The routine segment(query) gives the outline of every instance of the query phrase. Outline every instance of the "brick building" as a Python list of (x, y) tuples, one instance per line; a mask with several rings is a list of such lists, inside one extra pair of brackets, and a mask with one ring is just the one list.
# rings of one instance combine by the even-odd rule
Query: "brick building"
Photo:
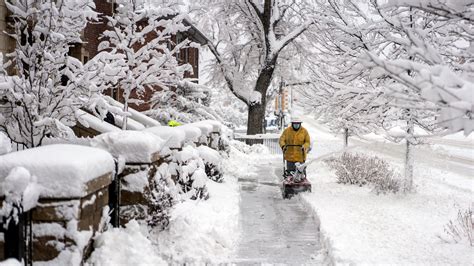
[[(76, 46), (71, 49), (71, 55), (79, 59), (84, 63), (98, 54), (98, 46), (101, 41), (99, 39), (102, 33), (108, 28), (105, 16), (112, 16), (115, 9), (115, 5), (113, 0), (95, 0), (96, 7), (96, 11), (100, 13), (100, 21), (88, 24), (84, 31), (83, 36), (84, 43)], [(180, 64), (191, 64), (194, 73), (186, 72), (185, 78), (199, 79), (199, 48), (188, 47), (180, 50), (176, 55), (177, 58)], [(178, 43), (186, 39), (193, 41), (202, 45), (206, 44), (208, 40), (190, 21), (185, 19), (183, 22), (188, 28), (187, 32), (182, 32), (172, 37), (172, 43)], [(148, 103), (154, 93), (161, 90), (158, 86), (152, 90), (146, 89), (141, 99), (145, 103), (138, 105), (130, 104), (130, 107), (140, 111), (149, 110), (152, 106)], [(119, 88), (111, 88), (104, 93), (123, 103), (122, 93)], [(139, 98), (136, 94), (132, 93), (131, 98)], [(149, 36), (149, 38), (153, 38), (153, 36)]]

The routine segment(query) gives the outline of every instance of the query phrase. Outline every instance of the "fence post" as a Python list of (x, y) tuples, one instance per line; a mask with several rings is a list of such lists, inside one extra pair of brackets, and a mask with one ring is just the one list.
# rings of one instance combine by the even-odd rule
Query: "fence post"
[(115, 160), (115, 177), (112, 182), (109, 186), (109, 207), (111, 211), (110, 218), (110, 222), (113, 227), (119, 227), (120, 225), (120, 175), (118, 172), (118, 162), (119, 161)]
[[(18, 222), (12, 217), (3, 217), (3, 225), (8, 225), (3, 228), (4, 232), (4, 239), (5, 243), (4, 250), (4, 259), (14, 258), (21, 262), (25, 257), (25, 244), (26, 242), (24, 238), (26, 232), (24, 231), (25, 227), (25, 221), (26, 215), (23, 211), (21, 206), (14, 205), (13, 208), (17, 210), (18, 216)], [(12, 210), (12, 214), (14, 213)]]

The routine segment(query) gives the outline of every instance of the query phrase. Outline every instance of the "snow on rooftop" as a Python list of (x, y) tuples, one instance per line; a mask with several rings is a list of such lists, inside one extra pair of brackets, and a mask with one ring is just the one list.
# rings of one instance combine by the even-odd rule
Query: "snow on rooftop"
[[(128, 107), (128, 112), (132, 115), (129, 117), (147, 127), (161, 126), (161, 124), (157, 121), (132, 108)], [(124, 106), (123, 104), (119, 102), (108, 96), (104, 96), (104, 97), (107, 101), (107, 102), (113, 106), (119, 107), (123, 110)]]
[(144, 129), (143, 131), (152, 133), (164, 140), (164, 146), (166, 146), (172, 148), (181, 148), (186, 140), (186, 135), (185, 130), (179, 129), (179, 127), (178, 127), (157, 126), (159, 127), (152, 127)]
[(117, 131), (120, 131), (121, 129), (113, 125), (102, 120), (97, 117), (86, 112), (82, 110), (77, 110), (76, 112), (78, 120), (80, 124), (87, 128), (91, 128), (101, 133)]
[(111, 132), (102, 134), (94, 138), (91, 142), (91, 146), (106, 150), (111, 153), (114, 157), (118, 158), (120, 156), (124, 158), (127, 163), (151, 163), (153, 159), (153, 155), (160, 151), (164, 144), (164, 140), (155, 134), (149, 132), (128, 130), (128, 131)]
[(114, 171), (115, 166), (113, 157), (107, 152), (103, 150), (95, 148), (76, 145), (62, 144), (44, 146), (7, 154), (0, 157), (0, 186), (3, 187), (3, 182), (13, 168), (18, 167), (23, 167), (28, 170), (31, 174), (37, 177), (38, 184), (44, 188), (41, 192), (41, 197), (52, 198), (61, 198), (80, 197), (85, 196), (87, 189), (86, 183), (95, 178)]

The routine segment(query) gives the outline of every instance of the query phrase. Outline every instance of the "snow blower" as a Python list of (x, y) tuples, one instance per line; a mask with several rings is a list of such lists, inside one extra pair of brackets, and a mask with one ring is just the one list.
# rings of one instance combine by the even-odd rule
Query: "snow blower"
[[(297, 162), (296, 161), (294, 169), (287, 169), (287, 163), (284, 156), (283, 157), (283, 161), (284, 167), (282, 188), (283, 198), (290, 198), (295, 195), (301, 192), (305, 192), (307, 191), (311, 192), (311, 183), (307, 180), (306, 175), (306, 164)], [(304, 150), (302, 145), (286, 145), (283, 151), (283, 155), (286, 151), (288, 147), (300, 147), (304, 158)]]

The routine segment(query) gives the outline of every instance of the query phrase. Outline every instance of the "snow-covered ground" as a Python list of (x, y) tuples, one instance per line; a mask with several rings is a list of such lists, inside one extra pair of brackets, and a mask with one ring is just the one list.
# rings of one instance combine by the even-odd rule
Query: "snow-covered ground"
[[(334, 173), (321, 159), (308, 166), (308, 175), (313, 185), (313, 192), (305, 194), (301, 197), (320, 219), (322, 242), (329, 254), (329, 258), (333, 263), (378, 264), (433, 264), (472, 265), (474, 258), (474, 248), (465, 243), (448, 243), (439, 238), (449, 239), (444, 232), (444, 226), (451, 220), (455, 220), (459, 209), (467, 210), (473, 203), (473, 195), (474, 151), (472, 147), (472, 139), (456, 136), (456, 147), (443, 139), (438, 139), (435, 143), (443, 143), (443, 151), (438, 145), (417, 147), (415, 154), (414, 182), (417, 192), (406, 195), (377, 195), (368, 188), (338, 184)], [(403, 146), (369, 138), (365, 140), (350, 140), (353, 144), (349, 149), (354, 152), (360, 152), (381, 157), (389, 161), (396, 170), (403, 171)], [(305, 125), (315, 142), (311, 157), (318, 158), (342, 150), (342, 138), (334, 136), (309, 117), (305, 117)]]
[(173, 207), (169, 228), (161, 232), (149, 229), (148, 227), (133, 220), (127, 224), (126, 228), (113, 228), (99, 235), (95, 243), (95, 250), (87, 263), (91, 265), (154, 265), (190, 263), (194, 264), (217, 263), (228, 261), (235, 251), (237, 241), (239, 237), (239, 199), (237, 177), (233, 174), (238, 172), (237, 165), (242, 162), (236, 160), (224, 160), (223, 165), (225, 172), (223, 183), (216, 183), (210, 180), (206, 183), (211, 197), (207, 200), (194, 201), (190, 200), (179, 203)]

